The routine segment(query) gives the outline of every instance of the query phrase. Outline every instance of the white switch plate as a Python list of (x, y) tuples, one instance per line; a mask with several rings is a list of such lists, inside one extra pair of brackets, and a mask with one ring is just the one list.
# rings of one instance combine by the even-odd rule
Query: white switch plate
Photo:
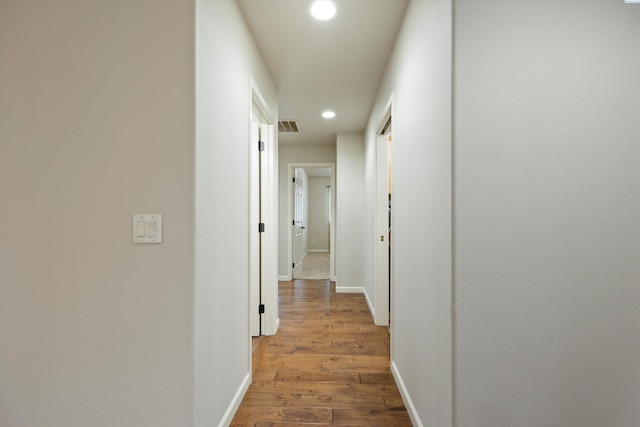
[(147, 214), (145, 215), (137, 214), (132, 216), (132, 229), (133, 243), (162, 243), (162, 215), (158, 214)]

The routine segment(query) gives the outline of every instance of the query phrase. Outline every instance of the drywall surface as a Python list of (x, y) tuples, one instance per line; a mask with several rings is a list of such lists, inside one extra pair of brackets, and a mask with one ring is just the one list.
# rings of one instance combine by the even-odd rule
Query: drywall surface
[[(410, 400), (408, 408), (416, 425), (439, 426), (451, 425), (452, 410), (451, 347), (451, 67), (451, 1), (409, 2), (404, 21), (371, 115), (366, 134), (366, 178), (367, 212), (375, 212), (375, 132), (388, 101), (393, 93), (393, 148), (392, 291), (391, 326), (392, 363), (402, 388)], [(365, 270), (370, 278), (375, 265), (372, 251), (366, 251)], [(362, 226), (367, 232), (367, 244), (373, 247), (375, 235), (367, 220)], [(366, 288), (369, 298), (377, 291)]]
[[(195, 296), (195, 373), (195, 426), (211, 426), (230, 421), (229, 405), (238, 404), (232, 400), (248, 383), (250, 373), (249, 290), (249, 129), (251, 105), (250, 78), (254, 80), (270, 111), (277, 118), (276, 92), (235, 1), (196, 1), (196, 52), (197, 56), (196, 79), (196, 206), (195, 243), (196, 251)], [(268, 306), (277, 312), (277, 300)]]
[(364, 135), (360, 133), (346, 133), (337, 135), (336, 154), (336, 229), (335, 260), (336, 286), (337, 291), (355, 290), (362, 291), (363, 285), (363, 264), (362, 249), (364, 241), (364, 230), (362, 226), (362, 217), (364, 213)]
[(614, 1), (455, 1), (455, 180), (455, 194), (456, 426), (636, 427), (640, 424), (640, 158), (640, 44), (640, 5)]
[(279, 177), (279, 189), (278, 254), (278, 277), (287, 277), (289, 270), (292, 261), (289, 256), (289, 247), (291, 244), (288, 233), (290, 225), (287, 221), (287, 210), (289, 209), (288, 168), (289, 163), (336, 163), (336, 144), (305, 144), (299, 145), (287, 144), (283, 144), (278, 147)]
[[(126, 427), (192, 426), (192, 351), (193, 277), (194, 5), (190, 2), (86, 2), (82, 1), (0, 1), (0, 426), (55, 427), (59, 426)], [(132, 243), (132, 214), (163, 214), (164, 243), (141, 245)]]

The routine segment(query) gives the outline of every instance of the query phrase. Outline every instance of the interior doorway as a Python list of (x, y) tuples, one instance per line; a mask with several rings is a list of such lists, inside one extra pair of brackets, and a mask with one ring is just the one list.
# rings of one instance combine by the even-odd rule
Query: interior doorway
[(392, 101), (390, 100), (381, 118), (377, 129), (376, 146), (376, 188), (375, 201), (376, 205), (375, 248), (375, 292), (376, 296), (375, 311), (375, 324), (383, 326), (389, 326), (391, 321), (392, 303), (392, 288), (393, 284), (392, 275), (392, 218), (393, 195), (392, 140)]
[(334, 265), (334, 252), (335, 196), (335, 167), (333, 163), (302, 163), (298, 164), (289, 164), (289, 177), (288, 182), (289, 205), (288, 214), (289, 234), (288, 243), (289, 275), (290, 279), (320, 280), (324, 279), (335, 280)]
[[(250, 337), (274, 333), (277, 328), (277, 298), (274, 305), (271, 295), (277, 292), (277, 280), (271, 278), (275, 277), (276, 261), (270, 254), (274, 251), (270, 250), (276, 240), (277, 229), (274, 211), (273, 159), (276, 155), (275, 134), (273, 119), (257, 89), (252, 84), (251, 114), (249, 150), (250, 154), (249, 209), (249, 320)], [(266, 310), (267, 305), (270, 310)]]
[(308, 221), (308, 209), (307, 172), (302, 168), (294, 168), (293, 184), (293, 219), (292, 223), (293, 229), (293, 240), (292, 279), (300, 278), (304, 265), (304, 258), (306, 254), (307, 246), (307, 234), (306, 230)]

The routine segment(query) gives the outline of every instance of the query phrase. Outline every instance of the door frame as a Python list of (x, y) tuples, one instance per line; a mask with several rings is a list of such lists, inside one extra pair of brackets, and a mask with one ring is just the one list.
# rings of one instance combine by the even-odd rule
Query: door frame
[(329, 249), (330, 253), (330, 280), (335, 282), (336, 278), (335, 271), (335, 223), (336, 179), (335, 163), (330, 162), (324, 163), (287, 163), (287, 195), (288, 193), (287, 216), (287, 280), (293, 280), (293, 270), (291, 262), (293, 258), (293, 233), (292, 226), (294, 201), (293, 200), (293, 180), (295, 168), (331, 168), (331, 196), (330, 241)]
[[(255, 326), (259, 324), (259, 335), (274, 335), (279, 327), (278, 308), (277, 250), (278, 223), (277, 218), (277, 140), (274, 123), (276, 119), (267, 106), (255, 82), (250, 79), (250, 110), (249, 167), (250, 171), (248, 195), (249, 199), (249, 253), (248, 257), (249, 271), (249, 338), (256, 333)], [(261, 133), (259, 139), (265, 142), (265, 151), (259, 151), (255, 139), (256, 120)], [(258, 229), (259, 221), (265, 224), (264, 232), (260, 233)], [(264, 314), (258, 314), (258, 307), (262, 303), (265, 307)], [(258, 182), (260, 188), (255, 188)], [(248, 343), (251, 347), (251, 338)]]
[[(375, 145), (376, 149), (376, 166), (374, 239), (375, 243), (374, 268), (374, 292), (375, 296), (374, 319), (375, 324), (381, 326), (390, 326), (393, 291), (393, 243), (389, 249), (389, 225), (388, 190), (389, 186), (388, 165), (388, 142), (386, 129), (387, 123), (393, 118), (393, 94), (389, 99), (378, 122), (376, 129)], [(393, 214), (391, 220), (391, 230), (393, 230)], [(381, 241), (381, 236), (385, 236), (384, 241)], [(388, 259), (391, 252), (391, 261)], [(393, 179), (390, 184), (393, 186)]]
[[(299, 230), (304, 242), (305, 225), (304, 219), (308, 214), (306, 207), (308, 204), (308, 192), (305, 191), (305, 186), (308, 186), (308, 177), (304, 168), (293, 167), (293, 174), (295, 182), (292, 180), (291, 184), (293, 193), (292, 196), (293, 205), (291, 210), (292, 214), (292, 218), (291, 225), (293, 226), (292, 235), (292, 280), (295, 280), (296, 271), (298, 268), (302, 268), (302, 261), (306, 255), (306, 251), (302, 256), (302, 258), (298, 259), (299, 251), (297, 239)], [(298, 225), (297, 218), (299, 208), (301, 211), (301, 217), (300, 230), (297, 229)], [(302, 194), (302, 200), (297, 199), (299, 194)], [(301, 193), (297, 192), (300, 187), (301, 189)], [(302, 206), (298, 205), (302, 202)], [(305, 205), (305, 198), (307, 202)]]

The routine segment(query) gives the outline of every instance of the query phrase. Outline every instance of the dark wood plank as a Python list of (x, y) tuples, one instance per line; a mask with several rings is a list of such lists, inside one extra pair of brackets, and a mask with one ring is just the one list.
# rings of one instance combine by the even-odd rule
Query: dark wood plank
[(373, 411), (361, 409), (335, 409), (333, 412), (333, 425), (343, 425), (373, 427), (387, 427), (392, 426), (397, 427), (412, 426), (408, 413), (406, 411)]
[(230, 426), (253, 425), (257, 422), (256, 420), (277, 422), (298, 423), (332, 424), (332, 410), (325, 408), (302, 408), (280, 407), (254, 407), (245, 405), (240, 406)]
[(343, 384), (360, 383), (360, 374), (356, 372), (335, 373), (325, 372), (303, 372), (297, 371), (279, 370), (275, 377), (275, 381), (297, 382), (306, 383), (338, 383)]

